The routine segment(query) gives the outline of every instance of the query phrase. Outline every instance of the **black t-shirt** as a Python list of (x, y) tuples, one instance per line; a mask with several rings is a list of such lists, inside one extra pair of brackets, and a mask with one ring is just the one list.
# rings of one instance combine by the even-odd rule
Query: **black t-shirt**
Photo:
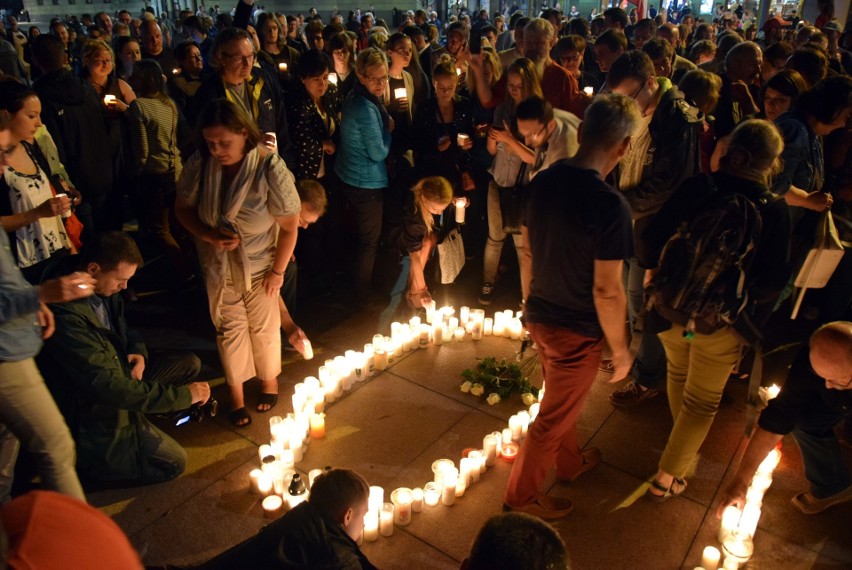
[(828, 432), (852, 411), (852, 390), (827, 389), (824, 378), (819, 377), (811, 368), (809, 358), (809, 347), (806, 345), (801, 348), (792, 365), (786, 381), (778, 396), (770, 401), (759, 417), (758, 424), (761, 428), (771, 433), (785, 435), (791, 432), (798, 426), (810, 425), (812, 429), (820, 426)]
[(630, 211), (627, 201), (600, 178), (597, 172), (573, 167), (568, 159), (558, 162), (536, 176), (529, 187), (525, 223), (528, 229), (533, 265), (532, 269), (533, 279), (525, 313), (527, 321), (564, 327), (592, 339), (603, 336), (593, 302), (594, 260), (621, 260), (633, 256), (633, 237)]

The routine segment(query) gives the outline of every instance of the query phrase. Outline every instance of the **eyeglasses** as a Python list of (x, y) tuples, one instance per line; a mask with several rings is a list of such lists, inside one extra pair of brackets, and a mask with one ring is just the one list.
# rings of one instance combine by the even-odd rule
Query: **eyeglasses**
[(387, 75), (377, 77), (361, 76), (362, 78), (370, 84), (375, 86), (382, 85), (388, 83), (389, 79)]
[(223, 54), (223, 58), (229, 61), (233, 62), (246, 63), (251, 64), (256, 58), (257, 54), (254, 52), (249, 55), (235, 54)]

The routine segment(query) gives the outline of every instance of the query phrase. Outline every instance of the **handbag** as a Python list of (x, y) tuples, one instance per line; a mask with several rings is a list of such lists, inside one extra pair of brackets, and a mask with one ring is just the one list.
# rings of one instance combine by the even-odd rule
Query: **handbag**
[(465, 261), (465, 255), (463, 242), (461, 234), (457, 228), (453, 228), (446, 236), (442, 242), (437, 245), (441, 275), (441, 283), (446, 284), (453, 283), (463, 268)]
[(791, 315), (791, 319), (796, 319), (806, 291), (810, 288), (821, 288), (825, 286), (839, 264), (844, 253), (844, 248), (837, 231), (830, 210), (825, 210), (817, 224), (814, 245), (808, 252), (805, 260), (794, 281), (794, 286), (800, 288)]
[(526, 170), (526, 163), (523, 163), (519, 170), (515, 185), (508, 187), (500, 187), (499, 194), (500, 209), (502, 220), (502, 229), (505, 234), (520, 234), (524, 220), (525, 202), (525, 190), (522, 184)]

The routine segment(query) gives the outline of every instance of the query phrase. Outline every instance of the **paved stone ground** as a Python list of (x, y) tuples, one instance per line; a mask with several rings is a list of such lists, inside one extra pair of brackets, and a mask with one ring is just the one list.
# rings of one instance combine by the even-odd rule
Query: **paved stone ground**
[[(745, 384), (730, 382), (714, 425), (701, 451), (701, 460), (685, 494), (660, 506), (643, 498), (649, 476), (654, 473), (672, 424), (664, 395), (634, 409), (614, 409), (606, 398), (613, 388), (602, 373), (579, 420), (583, 445), (602, 448), (603, 464), (569, 486), (551, 484), (549, 493), (575, 501), (575, 512), (555, 526), (569, 547), (577, 569), (628, 568), (692, 568), (700, 564), (702, 548), (715, 543), (718, 522), (714, 516), (715, 498), (742, 454), (746, 419)], [(445, 457), (458, 460), (462, 449), (481, 445), (483, 435), (506, 426), (507, 418), (523, 407), (518, 396), (494, 406), (459, 391), (460, 372), (485, 356), (514, 357), (519, 342), (489, 337), (477, 343), (467, 340), (407, 353), (384, 372), (363, 383), (327, 408), (327, 437), (311, 443), (298, 469), (302, 473), (327, 465), (352, 468), (386, 489), (421, 486), (431, 479), (431, 461)], [(248, 492), (248, 472), (257, 466), (257, 447), (269, 439), (267, 415), (253, 413), (254, 424), (244, 430), (230, 426), (225, 407), (217, 418), (168, 431), (188, 449), (188, 471), (174, 482), (153, 486), (90, 493), (91, 502), (114, 518), (142, 553), (146, 564), (191, 564), (206, 560), (257, 532), (265, 523), (258, 499)], [(784, 440), (783, 459), (765, 499), (750, 568), (852, 568), (852, 546), (848, 525), (852, 505), (841, 506), (818, 516), (804, 516), (788, 500), (806, 486), (797, 447), (790, 437)], [(380, 568), (458, 568), (482, 522), (500, 511), (510, 465), (500, 461), (452, 507), (427, 507), (407, 526), (362, 548)], [(314, 375), (323, 360), (363, 346), (377, 332), (388, 334), (391, 320), (407, 320), (414, 312), (400, 306), (396, 295), (389, 306), (355, 311), (350, 305), (326, 299), (304, 302), (300, 322), (312, 339), (316, 358), (308, 363), (294, 353), (284, 353), (284, 371), (279, 380), (282, 396), (273, 414), (289, 413), (291, 388), (308, 375)], [(192, 349), (205, 361), (204, 378), (221, 381), (214, 393), (224, 404), (226, 396), (203, 294), (196, 292), (176, 296), (153, 292), (152, 269), (145, 267), (135, 283), (141, 298), (129, 306), (129, 319), (154, 348)], [(475, 305), (476, 266), (464, 272), (460, 285), (435, 288), (438, 304)], [(768, 357), (767, 377), (780, 380), (796, 347), (788, 346)], [(517, 307), (517, 296), (504, 291), (488, 311)], [(255, 402), (258, 386), (249, 382), (246, 402)]]

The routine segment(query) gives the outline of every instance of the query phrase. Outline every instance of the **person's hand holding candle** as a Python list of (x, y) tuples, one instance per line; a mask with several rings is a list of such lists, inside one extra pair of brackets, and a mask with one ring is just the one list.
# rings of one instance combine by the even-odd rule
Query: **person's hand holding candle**
[(468, 134), (464, 133), (459, 133), (457, 137), (457, 143), (459, 147), (463, 150), (469, 150), (473, 147), (473, 143), (471, 138)]

